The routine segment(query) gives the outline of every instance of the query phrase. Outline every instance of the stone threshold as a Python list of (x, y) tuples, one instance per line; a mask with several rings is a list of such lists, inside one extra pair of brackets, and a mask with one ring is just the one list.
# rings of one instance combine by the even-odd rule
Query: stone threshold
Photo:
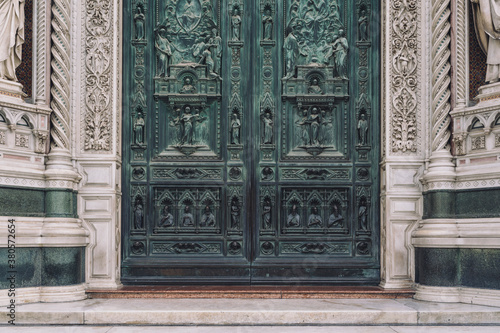
[(374, 286), (372, 287), (365, 286), (361, 287), (339, 286), (334, 287), (328, 286), (124, 286), (118, 289), (91, 289), (86, 291), (89, 298), (96, 299), (129, 298), (215, 298), (236, 298), (249, 299), (256, 298), (261, 299), (265, 298), (272, 299), (313, 298), (330, 299), (370, 299), (374, 298), (381, 299), (389, 299), (412, 298), (416, 292), (412, 289), (386, 289)]
[[(201, 325), (208, 326), (242, 326), (249, 325), (292, 326), (297, 325), (308, 326), (373, 325), (500, 325), (500, 307), (496, 307), (456, 303), (439, 303), (418, 301), (411, 299), (132, 299), (89, 299), (81, 301), (58, 303), (40, 303), (16, 305), (16, 325), (117, 325), (121, 326), (140, 325), (160, 325), (183, 326)], [(1, 307), (0, 316), (7, 318), (7, 307)], [(0, 332), (2, 325), (7, 325), (5, 320), (0, 326)]]

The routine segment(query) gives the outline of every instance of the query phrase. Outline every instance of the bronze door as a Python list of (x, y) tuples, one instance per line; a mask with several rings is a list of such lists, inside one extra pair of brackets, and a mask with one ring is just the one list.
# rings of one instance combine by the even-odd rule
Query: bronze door
[(124, 31), (123, 170), (122, 283), (270, 284), (375, 284), (379, 282), (378, 139), (379, 135), (378, 64), (379, 40), (374, 19), (379, 10), (378, 0), (266, 0), (254, 1), (232, 0), (130, 0), (125, 2)]

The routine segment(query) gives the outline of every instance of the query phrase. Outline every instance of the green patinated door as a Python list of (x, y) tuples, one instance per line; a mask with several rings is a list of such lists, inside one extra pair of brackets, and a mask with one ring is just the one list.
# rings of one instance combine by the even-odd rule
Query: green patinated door
[(379, 79), (378, 0), (126, 0), (124, 6), (123, 87), (123, 162), (122, 283), (196, 283), (283, 284), (295, 283), (376, 284), (379, 280), (379, 156)]

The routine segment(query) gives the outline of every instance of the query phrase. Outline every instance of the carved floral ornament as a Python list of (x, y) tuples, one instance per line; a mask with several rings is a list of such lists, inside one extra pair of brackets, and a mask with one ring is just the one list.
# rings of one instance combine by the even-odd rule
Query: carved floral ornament
[(417, 96), (418, 46), (417, 36), (418, 20), (418, 2), (414, 0), (398, 0), (392, 2), (392, 22), (391, 26), (392, 32), (391, 90), (393, 95), (392, 102), (393, 100), (392, 135), (392, 148), (393, 152), (416, 152), (417, 148), (416, 142), (417, 134), (417, 114), (418, 100)]
[(111, 132), (112, 128), (111, 124), (112, 114), (111, 106), (112, 94), (111, 83), (112, 57), (112, 31), (111, 27), (112, 11), (112, 2), (105, 0), (90, 0), (86, 2), (86, 22), (85, 26), (86, 30), (85, 55), (85, 79), (86, 87), (85, 102), (87, 109), (84, 119), (85, 125), (85, 150), (111, 150)]

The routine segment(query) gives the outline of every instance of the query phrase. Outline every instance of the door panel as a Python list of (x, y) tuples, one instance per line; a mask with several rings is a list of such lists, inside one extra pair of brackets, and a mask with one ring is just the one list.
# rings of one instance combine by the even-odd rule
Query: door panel
[(122, 283), (225, 283), (256, 284), (306, 283), (373, 284), (379, 281), (378, 162), (379, 105), (378, 96), (378, 36), (368, 28), (378, 9), (377, 1), (300, 0), (223, 1), (207, 0), (129, 0), (125, 7), (124, 35), (131, 38), (124, 43), (124, 103), (123, 246)]

